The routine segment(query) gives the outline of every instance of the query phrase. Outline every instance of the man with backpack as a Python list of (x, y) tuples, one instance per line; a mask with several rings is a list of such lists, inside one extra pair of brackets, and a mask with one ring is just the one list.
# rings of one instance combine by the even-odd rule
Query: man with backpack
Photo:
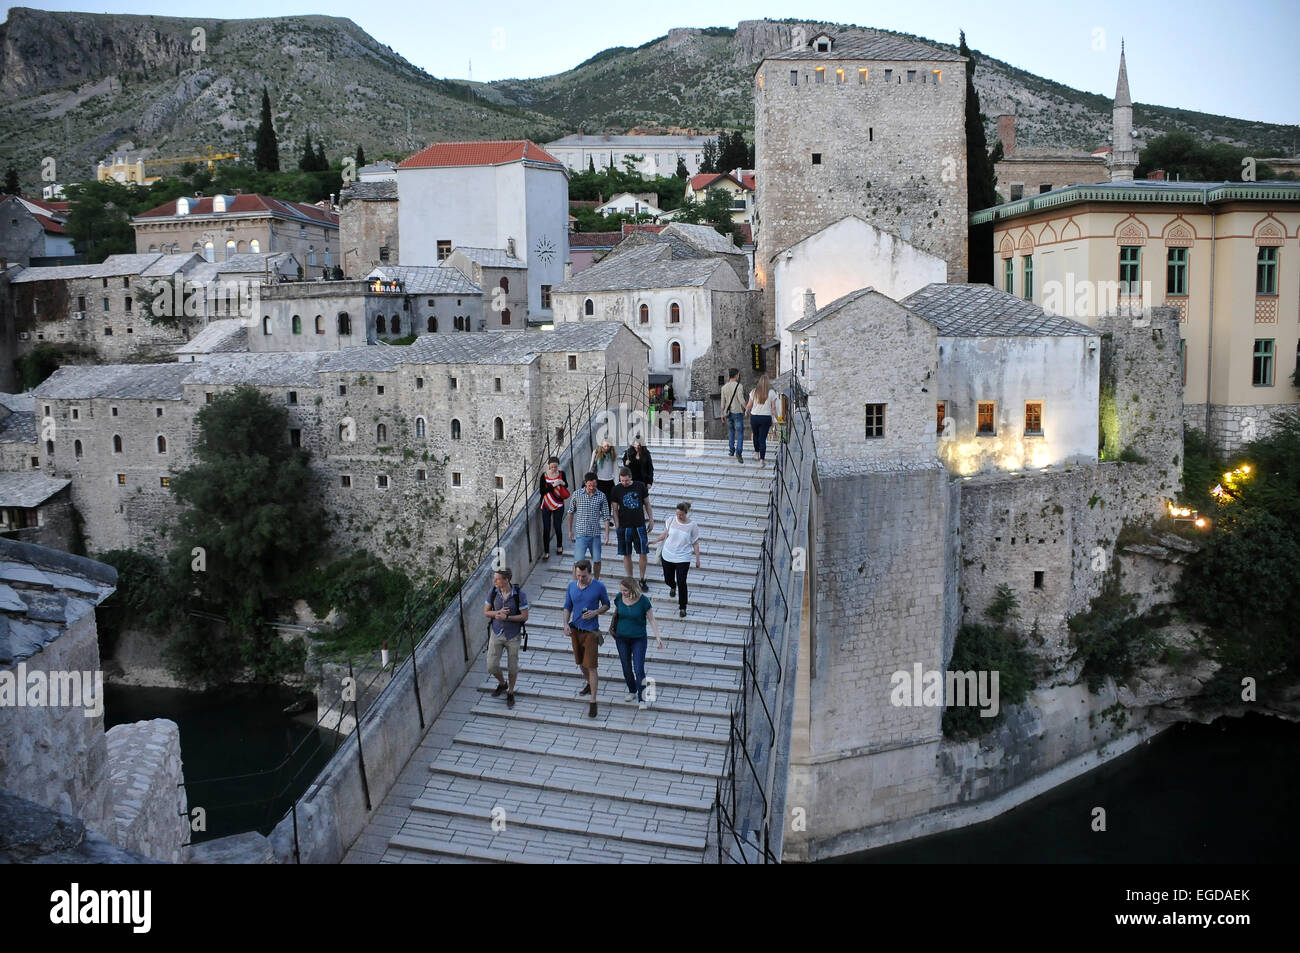
[[(487, 672), (497, 679), (498, 684), (493, 693), (494, 698), (506, 692), (507, 708), (514, 708), (516, 683), (519, 667), (519, 651), (522, 643), (527, 643), (524, 627), (529, 615), (529, 603), (526, 595), (520, 587), (511, 583), (512, 571), (506, 567), (494, 572), (493, 584), (486, 601), (484, 614), (490, 621), (490, 636), (487, 653)], [(503, 680), (500, 662), (502, 649), (507, 652), (509, 681)]]

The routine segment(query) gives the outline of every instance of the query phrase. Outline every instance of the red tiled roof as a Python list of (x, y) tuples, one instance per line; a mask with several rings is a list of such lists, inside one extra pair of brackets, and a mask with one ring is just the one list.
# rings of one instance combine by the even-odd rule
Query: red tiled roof
[(70, 206), (70, 202), (48, 202), (32, 198), (24, 198), (23, 201), (42, 208), (55, 215), (65, 216), (68, 211)]
[(751, 172), (752, 173), (742, 173), (741, 180), (742, 185), (747, 189), (751, 191), (755, 190), (755, 174)]
[(570, 235), (570, 248), (597, 247), (612, 247), (618, 244), (624, 237), (623, 232), (593, 232), (589, 233), (575, 232)]
[[(254, 194), (241, 194), (233, 197), (234, 201), (227, 205), (226, 212), (217, 214), (232, 214), (266, 212), (292, 218), (308, 218), (318, 222), (338, 225), (338, 215), (309, 204), (281, 200), (273, 197)], [(213, 197), (205, 197), (196, 199), (191, 197), (189, 215), (213, 214)], [(136, 218), (175, 216), (177, 200), (173, 200), (157, 207), (141, 213)]]
[(569, 200), (570, 207), (585, 207), (594, 208), (599, 207), (600, 203), (594, 200)]
[(734, 226), (735, 230), (738, 232), (741, 239), (741, 243), (746, 245), (753, 244), (752, 229), (751, 225), (747, 223), (741, 223)]
[(718, 173), (700, 173), (690, 178), (690, 185), (693, 190), (699, 191), (705, 188), (716, 179), (720, 177)]
[(487, 141), (436, 143), (400, 162), (397, 169), (470, 166), (497, 165), (526, 160), (545, 162), (561, 165), (556, 159), (531, 140), (510, 140), (506, 141)]
[(622, 225), (622, 235), (626, 236), (634, 232), (647, 232), (656, 234), (662, 231), (668, 225), (640, 224), (630, 224), (626, 223)]
[(699, 192), (719, 184), (718, 179), (726, 179), (744, 188), (753, 190), (754, 176), (742, 174), (742, 180), (738, 181), (729, 173), (701, 173), (691, 178), (690, 183), (692, 190)]

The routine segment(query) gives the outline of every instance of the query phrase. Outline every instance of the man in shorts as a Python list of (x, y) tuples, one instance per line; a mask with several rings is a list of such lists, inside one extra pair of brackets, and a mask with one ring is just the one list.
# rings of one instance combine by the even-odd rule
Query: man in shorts
[(564, 605), (565, 616), (564, 631), (571, 638), (576, 662), (583, 673), (585, 681), (579, 696), (590, 696), (588, 716), (594, 718), (597, 714), (597, 684), (599, 616), (611, 608), (609, 596), (603, 584), (591, 575), (591, 563), (586, 559), (579, 559), (575, 566), (575, 579), (567, 587)]
[(614, 485), (611, 499), (619, 555), (623, 557), (625, 576), (632, 576), (632, 549), (639, 555), (640, 581), (643, 591), (647, 588), (646, 576), (647, 566), (647, 533), (653, 526), (653, 512), (648, 496), (648, 489), (644, 483), (632, 479), (631, 469), (624, 467), (619, 471), (619, 482)]

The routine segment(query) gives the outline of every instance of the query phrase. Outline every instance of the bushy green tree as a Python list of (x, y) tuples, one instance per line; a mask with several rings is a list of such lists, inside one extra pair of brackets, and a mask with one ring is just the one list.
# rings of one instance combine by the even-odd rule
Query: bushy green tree
[(689, 178), (689, 173), (683, 156), (679, 155), (677, 161), (676, 169), (674, 175), (676, 178), (684, 180)]
[(358, 144), (355, 156), (355, 163), (358, 170), (367, 165), (364, 149), (362, 145)]
[(978, 736), (1001, 722), (1008, 707), (1023, 702), (1034, 683), (1034, 663), (1018, 631), (1019, 605), (1013, 589), (1002, 583), (985, 613), (990, 623), (967, 623), (958, 630), (948, 671), (998, 672), (998, 715), (982, 717), (979, 707), (969, 704), (962, 706), (949, 705), (942, 716), (942, 731), (946, 737), (961, 739)]
[(134, 185), (127, 185), (113, 181), (97, 181), (68, 185), (66, 191), (70, 204), (65, 230), (88, 263), (99, 263), (112, 254), (134, 253), (135, 249), (135, 236), (130, 217), (138, 211), (139, 198), (142, 194), (148, 202), (148, 190)]
[(718, 139), (710, 139), (705, 141), (702, 151), (702, 160), (700, 169), (701, 173), (717, 173), (719, 169), (719, 161), (721, 153)]
[[(1227, 181), (1242, 182), (1243, 167), (1242, 160), (1251, 154), (1247, 150), (1221, 143), (1204, 143), (1188, 132), (1176, 131), (1153, 139), (1141, 150), (1140, 163), (1135, 172), (1136, 178), (1145, 178), (1154, 170), (1164, 170), (1170, 180), (1177, 178), (1190, 181), (1222, 182)], [(1262, 163), (1255, 163), (1255, 179), (1260, 181), (1276, 178), (1272, 168)]]

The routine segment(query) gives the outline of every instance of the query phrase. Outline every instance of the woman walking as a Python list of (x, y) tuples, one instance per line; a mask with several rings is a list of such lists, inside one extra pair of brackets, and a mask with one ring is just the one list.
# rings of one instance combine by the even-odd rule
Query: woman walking
[(700, 530), (698, 524), (690, 519), (691, 503), (683, 501), (678, 504), (673, 517), (668, 519), (664, 532), (654, 539), (655, 543), (664, 542), (660, 554), (665, 583), (670, 589), (669, 595), (678, 597), (680, 617), (686, 617), (688, 600), (687, 577), (693, 552), (695, 568), (700, 569)]
[(543, 559), (550, 560), (550, 535), (553, 527), (556, 541), (558, 555), (563, 555), (563, 537), (562, 533), (565, 501), (570, 495), (565, 474), (559, 467), (559, 458), (553, 456), (548, 460), (546, 469), (541, 474), (539, 483), (540, 505), (542, 519)]
[(744, 409), (750, 413), (754, 450), (760, 461), (760, 468), (765, 468), (765, 460), (767, 445), (767, 437), (773, 422), (775, 402), (778, 398), (776, 392), (772, 390), (767, 376), (763, 375), (759, 379)]
[(648, 643), (647, 624), (654, 631), (658, 649), (662, 650), (664, 645), (653, 611), (650, 599), (644, 595), (637, 580), (629, 576), (623, 578), (620, 584), (620, 596), (614, 599), (614, 618), (610, 629), (614, 636), (628, 692), (624, 699), (626, 703), (637, 701), (639, 709), (646, 709), (650, 703), (643, 695), (646, 678), (644, 662)]
[(619, 464), (616, 448), (611, 444), (607, 436), (602, 438), (600, 445), (594, 450), (588, 470), (596, 473), (598, 491), (604, 494), (613, 507), (613, 490)]
[(623, 462), (631, 471), (633, 481), (643, 482), (647, 488), (647, 492), (652, 488), (654, 475), (653, 464), (648, 448), (642, 444), (640, 434), (636, 434), (623, 457)]

